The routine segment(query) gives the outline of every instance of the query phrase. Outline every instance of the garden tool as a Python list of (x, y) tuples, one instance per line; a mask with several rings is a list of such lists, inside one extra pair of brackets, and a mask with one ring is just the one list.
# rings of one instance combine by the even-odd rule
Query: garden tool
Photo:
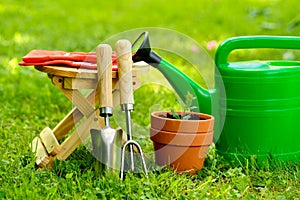
[(105, 118), (105, 126), (103, 129), (99, 130), (92, 129), (91, 132), (94, 154), (98, 160), (102, 163), (102, 167), (105, 169), (120, 171), (121, 153), (122, 130), (116, 130), (110, 127), (110, 123), (109, 118), (113, 114), (112, 91), (112, 50), (110, 46), (106, 44), (101, 44), (96, 48), (97, 59), (98, 81), (98, 88), (100, 93), (99, 98), (100, 105), (99, 106), (100, 116)]
[(147, 170), (142, 150), (140, 146), (137, 142), (133, 140), (132, 136), (131, 115), (131, 111), (133, 111), (134, 107), (133, 89), (132, 82), (132, 64), (131, 43), (127, 40), (119, 40), (116, 44), (116, 48), (118, 68), (119, 83), (120, 91), (120, 100), (122, 111), (125, 111), (126, 120), (127, 136), (127, 140), (123, 146), (122, 151), (121, 160), (122, 158), (121, 165), (121, 179), (123, 179), (124, 168), (125, 154), (125, 149), (129, 146), (130, 160), (131, 169), (133, 172), (134, 168), (134, 155), (133, 146), (135, 146), (139, 152), (141, 157), (144, 171), (147, 176)]
[(216, 151), (228, 159), (237, 160), (238, 162), (255, 157), (258, 164), (262, 164), (267, 159), (272, 159), (276, 161), (300, 161), (300, 147), (297, 142), (300, 138), (300, 136), (297, 131), (298, 127), (298, 116), (300, 116), (300, 61), (286, 61), (282, 60), (264, 61), (257, 60), (253, 61), (231, 62), (228, 61), (229, 54), (234, 50), (245, 49), (265, 48), (278, 49), (300, 49), (300, 37), (286, 36), (245, 36), (230, 38), (221, 43), (216, 52), (215, 59), (216, 66), (215, 73), (215, 88), (207, 90), (201, 87), (195, 82), (173, 65), (154, 52), (151, 48), (148, 36), (148, 32), (143, 32), (133, 44), (133, 51), (137, 51), (133, 58), (133, 62), (144, 61), (156, 68), (163, 74), (181, 98), (184, 100), (187, 92), (194, 94), (197, 98), (193, 105), (199, 107), (199, 111), (203, 113), (212, 114), (215, 118), (215, 127), (214, 141), (216, 144)]

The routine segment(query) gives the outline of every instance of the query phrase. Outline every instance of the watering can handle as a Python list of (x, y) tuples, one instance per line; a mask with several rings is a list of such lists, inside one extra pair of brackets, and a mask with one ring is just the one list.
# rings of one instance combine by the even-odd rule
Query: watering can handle
[(230, 38), (221, 43), (217, 50), (215, 57), (216, 66), (224, 66), (224, 65), (228, 66), (228, 57), (232, 50), (243, 49), (263, 48), (284, 49), (300, 49), (300, 37), (286, 36), (242, 36), (240, 37), (236, 37)]

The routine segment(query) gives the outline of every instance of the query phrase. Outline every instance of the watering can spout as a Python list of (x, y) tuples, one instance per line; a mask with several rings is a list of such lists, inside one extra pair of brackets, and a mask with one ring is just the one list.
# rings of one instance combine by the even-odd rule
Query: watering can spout
[(150, 46), (150, 42), (148, 36), (148, 32), (143, 32), (136, 40), (132, 45), (132, 47), (133, 51), (137, 51), (136, 52), (133, 57), (133, 61), (136, 62), (143, 61), (153, 66), (154, 67), (158, 67), (158, 66), (162, 59), (160, 56), (153, 51), (152, 50)]
[(132, 49), (136, 52), (133, 57), (133, 62), (143, 61), (154, 67), (160, 71), (168, 81), (175, 90), (182, 100), (185, 102), (186, 98), (189, 93), (196, 97), (192, 102), (192, 106), (196, 108), (194, 111), (199, 112), (210, 114), (212, 113), (211, 106), (211, 95), (215, 90), (207, 90), (203, 88), (191, 79), (185, 74), (173, 65), (166, 60), (161, 57), (151, 49), (148, 34), (148, 32), (143, 32), (132, 45)]

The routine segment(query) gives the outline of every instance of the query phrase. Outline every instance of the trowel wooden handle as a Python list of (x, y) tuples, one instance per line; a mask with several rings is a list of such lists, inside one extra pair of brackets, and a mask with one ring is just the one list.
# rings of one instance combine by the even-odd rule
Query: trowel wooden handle
[(120, 88), (120, 100), (121, 104), (134, 104), (133, 92), (132, 77), (132, 66), (133, 60), (132, 62), (131, 43), (127, 40), (118, 40), (116, 44), (116, 51), (118, 67), (118, 73)]
[(98, 87), (100, 92), (99, 99), (100, 104), (100, 108), (107, 107), (113, 108), (112, 97), (112, 47), (106, 44), (101, 44), (97, 46), (96, 51), (97, 60), (98, 80)]

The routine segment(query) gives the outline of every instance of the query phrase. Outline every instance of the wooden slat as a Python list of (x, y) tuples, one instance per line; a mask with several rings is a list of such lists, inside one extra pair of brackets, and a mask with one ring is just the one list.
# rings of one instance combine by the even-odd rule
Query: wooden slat
[[(75, 107), (64, 117), (63, 121), (62, 119), (53, 130), (54, 133), (57, 139), (58, 140), (62, 139), (62, 137), (68, 133), (75, 125), (77, 123), (85, 116), (79, 111), (80, 110), (76, 107)], [(99, 109), (97, 104), (99, 99), (98, 97), (99, 93), (94, 89), (85, 97), (90, 104), (92, 105), (96, 105), (94, 109), (95, 110)], [(115, 79), (113, 79), (113, 87), (116, 87), (117, 80)], [(59, 82), (60, 83), (56, 83), (58, 88), (61, 89), (61, 83)], [(118, 100), (117, 102), (119, 102), (119, 97), (118, 98), (114, 97), (114, 99)], [(96, 87), (96, 82), (95, 85)]]
[(39, 137), (35, 137), (31, 143), (31, 148), (33, 153), (34, 152), (36, 155), (36, 164), (40, 167), (44, 168), (49, 164), (50, 160), (50, 158), (48, 154), (46, 149), (42, 143), (41, 139)]
[[(62, 139), (62, 137), (68, 133), (84, 116), (78, 109), (79, 108), (75, 107), (64, 117), (64, 119), (59, 122), (53, 130), (54, 133), (57, 139), (58, 140)], [(91, 104), (96, 105), (98, 101), (98, 93), (93, 90), (86, 96), (86, 98)], [(97, 109), (97, 106), (94, 108)]]
[(66, 77), (68, 78), (64, 78), (64, 88), (67, 89), (95, 89), (97, 85), (97, 79), (84, 79), (74, 78), (70, 78)]
[[(63, 88), (66, 89), (73, 89), (77, 90), (84, 89), (96, 89), (97, 85), (97, 80), (95, 79), (84, 79), (66, 78), (64, 76), (63, 81)], [(132, 79), (133, 89), (137, 89), (141, 84), (141, 82), (137, 77), (133, 76)], [(118, 79), (113, 79), (113, 80), (112, 84), (114, 89), (117, 89), (114, 87), (118, 87), (119, 83)]]
[[(81, 78), (92, 79), (96, 79), (97, 77), (97, 70), (83, 69), (72, 68), (68, 67), (54, 66), (35, 66), (36, 69), (42, 72), (44, 72), (48, 74), (52, 74), (58, 76), (66, 77)], [(114, 72), (112, 73), (116, 74), (116, 72)], [(114, 76), (116, 76), (115, 74)]]
[(90, 130), (93, 129), (100, 129), (105, 126), (103, 118), (98, 116), (99, 115), (92, 115), (80, 125), (76, 129), (61, 145), (61, 150), (56, 156), (57, 159), (61, 160), (65, 160), (90, 134)]
[(40, 134), (40, 138), (48, 153), (53, 156), (57, 154), (60, 150), (61, 149), (60, 145), (57, 140), (57, 139), (52, 131), (49, 127), (47, 127), (43, 129), (43, 130)]
[(75, 107), (57, 124), (53, 130), (54, 135), (56, 136), (57, 140), (61, 140), (76, 124), (78, 122), (82, 119), (84, 115)]
[[(81, 78), (88, 79), (97, 79), (97, 70), (95, 69), (80, 69), (68, 67), (56, 66), (35, 66), (35, 69), (48, 74), (53, 75), (65, 77)], [(140, 74), (148, 73), (150, 66), (144, 62), (133, 63), (133, 76)], [(117, 72), (113, 70), (112, 74), (112, 78), (116, 78), (117, 76)]]
[(64, 89), (63, 86), (63, 77), (54, 76), (52, 79), (53, 82), (63, 93), (78, 109), (84, 116), (90, 116), (94, 111), (94, 106), (81, 94), (78, 90), (74, 90)]

